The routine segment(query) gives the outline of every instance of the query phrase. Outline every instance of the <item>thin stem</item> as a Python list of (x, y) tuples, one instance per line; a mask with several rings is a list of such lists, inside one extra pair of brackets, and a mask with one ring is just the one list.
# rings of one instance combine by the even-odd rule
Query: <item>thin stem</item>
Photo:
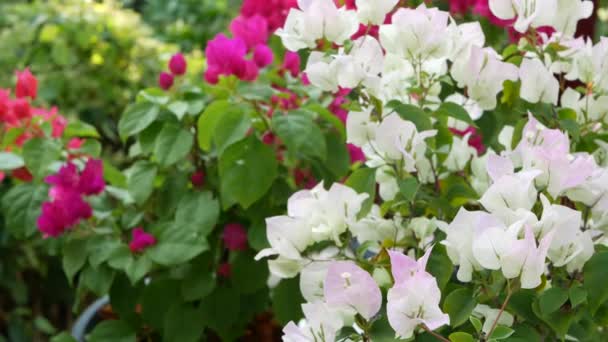
[(432, 335), (438, 339), (438, 340), (446, 342), (450, 342), (450, 340), (435, 332), (431, 330), (424, 324), (423, 323), (422, 327), (426, 332)]
[(507, 306), (512, 294), (510, 284), (507, 279), (507, 296), (504, 301), (496, 318), (490, 330), (486, 336), (486, 339), (492, 336), (493, 331), (494, 331), (498, 324), (498, 322), (506, 307)]

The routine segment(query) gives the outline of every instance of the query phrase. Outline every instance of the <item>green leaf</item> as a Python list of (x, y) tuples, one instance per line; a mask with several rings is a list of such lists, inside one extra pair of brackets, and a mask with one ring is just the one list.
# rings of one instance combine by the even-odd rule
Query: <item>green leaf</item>
[(347, 174), (350, 168), (351, 158), (345, 142), (338, 134), (330, 132), (326, 136), (327, 155), (332, 157), (326, 160), (324, 164), (338, 181)]
[(482, 323), (480, 319), (476, 317), (471, 315), (469, 318), (469, 320), (475, 329), (476, 332), (481, 332), (482, 328)]
[(215, 127), (213, 135), (213, 142), (217, 150), (218, 156), (222, 154), (228, 146), (243, 139), (247, 134), (251, 126), (251, 119), (243, 110), (230, 110), (223, 114), (218, 121)]
[(23, 147), (23, 158), (27, 167), (32, 174), (38, 178), (44, 177), (47, 173), (49, 166), (60, 158), (61, 154), (61, 147), (56, 140), (44, 138), (33, 138), (26, 142)]
[(165, 124), (157, 138), (154, 153), (160, 165), (164, 167), (169, 166), (186, 157), (192, 148), (193, 144), (193, 134), (177, 125), (169, 124)]
[(410, 202), (414, 200), (417, 192), (420, 186), (420, 185), (418, 181), (415, 177), (409, 177), (407, 178), (399, 181), (399, 185), (400, 191), (406, 201)]
[(194, 301), (202, 299), (211, 293), (215, 288), (217, 283), (215, 273), (205, 262), (197, 262), (192, 265), (190, 270), (181, 283), (181, 293), (186, 301)]
[(252, 136), (235, 144), (227, 148), (219, 160), (220, 190), (223, 208), (227, 208), (236, 203), (240, 204), (243, 208), (247, 208), (264, 196), (271, 186), (278, 174), (278, 165), (273, 149)]
[(563, 119), (559, 121), (562, 129), (566, 130), (569, 134), (574, 140), (574, 141), (578, 141), (580, 137), (580, 126), (575, 120), (569, 119)]
[(376, 193), (376, 169), (368, 168), (359, 168), (349, 176), (345, 183), (345, 184), (353, 189), (359, 194), (366, 193), (370, 196), (364, 201), (361, 210), (358, 216), (360, 218), (366, 215), (371, 209), (374, 202), (375, 197)]
[(99, 138), (100, 136), (96, 128), (89, 124), (79, 120), (75, 120), (70, 122), (67, 126), (63, 134), (65, 138), (78, 137)]
[(25, 164), (23, 158), (18, 155), (14, 154), (10, 152), (0, 152), (0, 170), (13, 170), (24, 166)]
[(332, 124), (336, 129), (342, 140), (346, 140), (346, 130), (344, 124), (336, 115), (320, 104), (315, 102), (312, 102), (301, 108), (309, 110), (318, 114), (320, 118), (325, 120)]
[(475, 340), (472, 335), (464, 332), (456, 332), (449, 335), (449, 340), (452, 342), (474, 342)]
[(102, 265), (96, 268), (89, 266), (84, 269), (81, 274), (79, 278), (81, 284), (99, 296), (106, 295), (109, 291), (115, 275), (114, 271), (104, 265)]
[(498, 325), (494, 330), (489, 338), (489, 340), (500, 340), (505, 339), (512, 335), (514, 332), (514, 330), (508, 327), (504, 326)]
[(569, 289), (569, 296), (570, 302), (573, 308), (587, 301), (587, 293), (583, 287), (579, 284), (579, 285), (574, 286)]
[(608, 252), (604, 251), (595, 254), (585, 265), (583, 270), (584, 276), (584, 287), (587, 292), (590, 311), (593, 315), (601, 305), (608, 300), (608, 276), (608, 272), (606, 272), (606, 265), (608, 265)]
[(153, 163), (146, 161), (139, 161), (134, 164), (130, 170), (130, 173), (127, 180), (127, 187), (134, 200), (139, 204), (143, 204), (150, 196), (154, 188), (154, 182), (157, 172), (157, 168)]
[(298, 322), (303, 317), (303, 313), (301, 308), (301, 304), (304, 303), (304, 299), (301, 294), (299, 284), (299, 277), (288, 279), (283, 279), (273, 290), (271, 295), (273, 312), (274, 312), (276, 318), (280, 325), (285, 325), (290, 321)]
[(445, 115), (453, 118), (467, 123), (472, 126), (477, 127), (475, 123), (470, 116), (466, 110), (461, 106), (455, 103), (449, 102), (443, 102), (437, 110), (436, 113), (439, 115)]
[(74, 276), (84, 265), (87, 259), (87, 245), (85, 240), (77, 239), (70, 239), (63, 245), (63, 256), (62, 261), (64, 272), (65, 272), (69, 282), (71, 283)]
[(397, 101), (393, 100), (388, 103), (386, 107), (393, 110), (398, 113), (401, 118), (405, 120), (410, 121), (416, 125), (418, 132), (432, 129), (432, 124), (430, 119), (430, 115), (420, 108), (416, 106), (408, 104), (403, 104)]
[(172, 112), (172, 113), (176, 115), (177, 119), (181, 121), (187, 111), (189, 106), (187, 102), (183, 101), (176, 101), (171, 103), (166, 107)]
[(144, 287), (140, 302), (142, 310), (141, 314), (144, 321), (159, 330), (163, 329), (165, 325), (165, 318), (169, 310), (176, 302), (179, 297), (179, 285), (178, 281), (164, 278), (160, 278), (154, 280)]
[[(186, 223), (177, 221), (164, 229), (158, 239), (157, 244), (146, 251), (146, 254), (155, 262), (162, 265), (169, 266), (177, 265), (189, 261), (201, 253), (209, 249), (209, 245), (207, 241), (205, 232), (202, 232), (199, 223), (194, 222)], [(208, 229), (206, 226), (204, 229)]]
[(447, 254), (445, 246), (437, 244), (433, 248), (427, 266), (427, 271), (433, 275), (437, 280), (439, 288), (443, 290), (449, 281), (452, 275), (453, 271), (453, 265)]
[(443, 305), (443, 311), (447, 313), (450, 317), (450, 326), (454, 328), (466, 323), (477, 303), (474, 297), (473, 290), (466, 288), (462, 288), (452, 291), (446, 298)]
[[(177, 302), (170, 308), (165, 316), (163, 333), (163, 341), (170, 342), (176, 341), (183, 342), (194, 342), (199, 341), (205, 327), (201, 322), (201, 313), (199, 309), (197, 309), (190, 305)], [(202, 307), (203, 311), (206, 308)]]
[(159, 105), (164, 105), (169, 102), (170, 98), (167, 92), (161, 89), (157, 88), (150, 88), (142, 90), (138, 93), (137, 100), (139, 101), (148, 102)]
[(286, 115), (277, 115), (273, 116), (272, 123), (273, 129), (277, 135), (286, 145), (289, 151), (295, 155), (301, 155), (312, 158), (316, 157), (324, 161), (327, 156), (327, 149), (325, 139), (321, 130), (315, 121), (308, 115), (294, 111)]
[(552, 287), (541, 294), (539, 298), (539, 306), (540, 310), (543, 315), (548, 315), (558, 310), (561, 306), (565, 304), (568, 299), (568, 290), (562, 288), (556, 287)]
[(260, 289), (265, 288), (269, 273), (267, 261), (263, 260), (255, 261), (253, 255), (245, 252), (241, 252), (232, 263), (232, 281), (235, 288), (240, 292), (246, 294), (250, 294), (255, 292)]
[(216, 127), (222, 116), (228, 112), (239, 111), (236, 107), (228, 101), (223, 100), (213, 102), (205, 108), (203, 114), (199, 117), (197, 125), (197, 138), (199, 146), (203, 151), (210, 151), (213, 137), (214, 136)]
[[(232, 326), (239, 318), (239, 314), (241, 306), (240, 296), (231, 289), (224, 286), (218, 286), (212, 293), (204, 298), (201, 302), (201, 307), (205, 309), (202, 310), (203, 322), (207, 324), (215, 330), (224, 330)], [(247, 305), (247, 303), (242, 304)]]
[(220, 212), (219, 204), (217, 200), (213, 198), (213, 194), (205, 191), (206, 192), (190, 192), (183, 196), (179, 202), (176, 213), (175, 222), (179, 225), (187, 225), (192, 224), (197, 226), (198, 235), (199, 234), (205, 237), (211, 232), (218, 219)]
[(254, 223), (250, 226), (247, 232), (248, 236), (248, 242), (250, 247), (257, 251), (259, 251), (265, 248), (269, 247), (269, 243), (267, 239), (266, 230), (266, 226), (264, 221)]
[(127, 107), (125, 111), (122, 115), (119, 121), (118, 126), (119, 135), (123, 139), (141, 132), (158, 118), (160, 111), (159, 105), (149, 102), (138, 102)]
[(25, 183), (13, 187), (3, 195), (2, 202), (2, 207), (4, 216), (5, 224), (11, 234), (18, 238), (24, 238), (33, 235), (37, 230), (37, 219), (40, 214), (42, 204), (47, 198), (47, 188), (44, 186), (37, 186), (32, 183)]
[[(50, 339), (50, 342), (78, 342), (77, 340), (73, 338), (70, 334), (66, 332), (63, 332), (58, 335), (55, 336)], [(1, 341), (2, 341), (1, 337), (0, 340)]]
[(118, 320), (106, 320), (98, 324), (87, 338), (87, 342), (136, 342), (136, 331), (124, 321)]
[(130, 321), (138, 319), (136, 309), (139, 297), (140, 288), (132, 285), (126, 275), (122, 274), (118, 274), (115, 279), (110, 289), (109, 297), (113, 312), (117, 313), (121, 319)]

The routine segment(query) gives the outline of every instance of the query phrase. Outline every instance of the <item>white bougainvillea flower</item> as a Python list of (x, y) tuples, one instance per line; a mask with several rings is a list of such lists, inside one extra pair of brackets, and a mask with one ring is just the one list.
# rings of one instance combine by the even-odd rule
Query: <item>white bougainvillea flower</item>
[(284, 27), (277, 30), (276, 34), (281, 37), (283, 44), (288, 50), (295, 51), (305, 48), (314, 48), (318, 40), (324, 38), (336, 44), (341, 45), (358, 30), (359, 26), (356, 13), (342, 8), (338, 9), (332, 0), (300, 0), (298, 3), (299, 9), (291, 9), (286, 19)]
[(449, 20), (449, 13), (433, 8), (429, 8), (423, 3), (415, 9), (401, 8), (392, 15), (392, 24), (385, 25), (381, 25), (379, 30), (380, 40), (385, 50), (389, 53), (395, 54), (412, 62), (420, 63), (420, 61), (432, 58), (444, 58), (451, 49), (451, 42), (448, 28)]
[(531, 227), (527, 226), (525, 230), (525, 236), (523, 240), (518, 240), (512, 244), (510, 249), (506, 255), (501, 256), (503, 275), (507, 278), (513, 278), (520, 277), (521, 287), (525, 289), (535, 288), (541, 284), (541, 277), (545, 270), (545, 260), (547, 256), (548, 250), (554, 235), (554, 231), (549, 233), (541, 239), (538, 248), (534, 238), (534, 234)]
[(489, 6), (492, 13), (499, 18), (505, 20), (516, 18), (514, 25), (515, 30), (521, 33), (526, 32), (530, 26), (535, 27), (546, 26), (551, 25), (558, 8), (557, 0), (489, 0)]
[(354, 41), (352, 49), (348, 55), (339, 55), (336, 59), (338, 66), (338, 73), (337, 77), (339, 85), (344, 88), (355, 88), (360, 84), (370, 88), (376, 88), (380, 82), (379, 75), (383, 68), (383, 53), (382, 48), (377, 40), (370, 36), (364, 36)]
[(450, 60), (455, 61), (459, 59), (465, 59), (469, 58), (471, 51), (471, 47), (476, 46), (474, 47), (482, 48), (485, 43), (485, 36), (483, 31), (479, 22), (473, 22), (469, 23), (465, 23), (458, 25), (453, 25), (452, 34), (452, 38), (455, 43), (450, 55)]
[(258, 254), (259, 258), (278, 254), (293, 259), (298, 259), (302, 256), (300, 254), (312, 241), (312, 235), (310, 229), (307, 229), (304, 221), (294, 218), (286, 216), (271, 217), (266, 219), (267, 237), (271, 248), (263, 250)]
[(335, 92), (339, 89), (338, 76), (340, 66), (338, 61), (334, 58), (330, 56), (326, 56), (322, 53), (317, 51), (312, 51), (309, 57), (305, 71), (310, 82), (316, 87), (324, 91), (328, 91)]
[(478, 304), (473, 310), (472, 315), (479, 318), (483, 318), (484, 320), (482, 331), (487, 334), (489, 333), (493, 326), (495, 321), (498, 319), (498, 324), (500, 325), (509, 327), (513, 325), (514, 321), (514, 317), (510, 313), (506, 311), (492, 308), (490, 306), (483, 304)]
[(376, 181), (378, 185), (378, 193), (381, 199), (385, 201), (393, 200), (400, 191), (399, 185), (394, 170), (389, 166), (382, 166), (376, 169)]
[(312, 253), (309, 258), (315, 261), (309, 262), (302, 268), (300, 275), (300, 290), (305, 300), (311, 303), (324, 300), (324, 283), (327, 273), (328, 268), (330, 265), (330, 261), (337, 257), (340, 251), (337, 247), (328, 247), (318, 253)]
[[(585, 243), (583, 233), (581, 230), (582, 222), (582, 213), (578, 211), (564, 206), (551, 204), (547, 198), (541, 194), (541, 201), (543, 205), (543, 213), (538, 225), (538, 235), (543, 237), (551, 232), (555, 231), (548, 253), (548, 257), (556, 267), (560, 267), (569, 263), (580, 254), (584, 253)], [(584, 263), (588, 260), (578, 260)], [(593, 247), (590, 253), (593, 254)], [(586, 255), (590, 255), (587, 251)]]
[(441, 311), (439, 304), (441, 297), (441, 293), (436, 280), (433, 276), (424, 270), (430, 252), (430, 248), (421, 260), (416, 261), (397, 252), (391, 252), (391, 262), (395, 284), (387, 293), (387, 314), (389, 323), (400, 338), (411, 338), (417, 326), (424, 324), (428, 329), (433, 330), (449, 323), (449, 316)]
[(392, 11), (395, 6), (399, 0), (356, 0), (355, 2), (357, 9), (357, 15), (361, 23), (365, 24), (374, 25), (379, 25), (383, 23), (387, 14)]
[(380, 122), (372, 121), (370, 117), (373, 108), (370, 107), (360, 112), (356, 112), (352, 111), (348, 113), (346, 124), (347, 138), (347, 142), (355, 145), (359, 147), (362, 147), (375, 138), (376, 130)]
[(506, 175), (514, 174), (514, 167), (512, 162), (510, 158), (496, 155), (495, 153), (489, 153), (487, 159), (487, 163), (486, 165), (487, 169), (487, 173), (494, 183), (495, 182), (502, 177)]
[[(468, 113), (472, 120), (478, 120), (483, 115), (483, 111), (475, 101), (468, 98), (459, 93), (454, 93), (445, 98), (445, 102), (449, 102), (457, 104), (463, 107)], [(453, 127), (461, 130), (465, 130), (468, 126), (468, 124), (464, 122), (459, 122), (463, 126), (457, 127), (459, 126)]]
[(535, 58), (531, 59), (525, 58), (520, 65), (519, 76), (521, 80), (521, 85), (520, 96), (525, 100), (532, 103), (542, 102), (557, 105), (559, 90), (559, 82), (540, 60)]
[(464, 170), (464, 169), (473, 156), (478, 155), (475, 149), (469, 145), (468, 141), (470, 137), (471, 133), (467, 133), (464, 137), (461, 138), (457, 136), (454, 136), (451, 148), (449, 153), (444, 163), (444, 164), (449, 171), (455, 172)]
[(323, 302), (316, 302), (314, 303), (307, 303), (302, 305), (302, 309), (305, 317), (305, 323), (299, 326), (292, 322), (288, 323), (283, 330), (283, 341), (288, 342), (307, 342), (330, 341), (335, 341), (337, 331), (343, 327), (343, 322), (337, 310), (333, 309)]
[(588, 18), (592, 15), (594, 6), (592, 1), (587, 1), (557, 0), (557, 9), (555, 16), (551, 21), (551, 26), (557, 31), (566, 36), (572, 36), (575, 34), (578, 21)]
[(405, 233), (405, 229), (400, 229), (402, 218), (398, 214), (391, 219), (386, 219), (381, 216), (381, 210), (378, 205), (374, 204), (367, 215), (349, 226), (349, 229), (357, 239), (360, 244), (368, 241), (377, 242), (381, 242), (387, 239), (396, 239), (397, 241), (403, 237)]
[(584, 83), (591, 86), (599, 91), (603, 89), (608, 89), (608, 37), (601, 37), (599, 42), (593, 45), (591, 39), (585, 40), (581, 38), (567, 42), (570, 49), (561, 52), (561, 56), (568, 57), (572, 60), (570, 68), (564, 78), (570, 80), (579, 80)]
[(446, 233), (446, 239), (440, 243), (446, 246), (447, 253), (453, 264), (459, 266), (457, 274), (458, 281), (467, 282), (471, 281), (473, 271), (483, 269), (480, 264), (473, 255), (473, 243), (474, 237), (479, 235), (484, 230), (490, 227), (504, 227), (504, 223), (492, 215), (481, 211), (471, 211), (461, 208), (454, 219), (447, 228)]
[(408, 172), (412, 172), (416, 170), (415, 165), (417, 159), (423, 157), (426, 149), (426, 144), (424, 140), (435, 135), (437, 131), (433, 130), (418, 132), (416, 127), (412, 122), (404, 120), (395, 113), (384, 117), (381, 123), (376, 130), (376, 138), (373, 143), (373, 149), (383, 161), (392, 162), (403, 160), (404, 164), (403, 168)]
[(515, 174), (506, 174), (495, 181), (484, 194), (479, 201), (483, 205), (486, 210), (500, 218), (504, 223), (508, 225), (517, 221), (521, 218), (518, 212), (518, 208), (527, 211), (531, 210), (536, 201), (537, 192), (534, 183), (534, 179), (542, 172), (538, 170), (529, 170), (527, 171), (521, 171)]
[(469, 98), (473, 100), (484, 110), (490, 110), (496, 108), (496, 95), (502, 90), (504, 81), (509, 80), (514, 81), (518, 79), (519, 75), (518, 68), (513, 64), (502, 62), (494, 50), (488, 49), (482, 49), (473, 45), (471, 48), (470, 58), (466, 58), (455, 60), (451, 70), (452, 75), (460, 87), (467, 87)]
[(326, 301), (330, 306), (352, 308), (364, 318), (369, 321), (380, 310), (382, 303), (382, 296), (379, 288), (375, 281), (369, 273), (350, 261), (337, 261), (330, 264), (324, 284), (324, 293)]
[(420, 259), (416, 260), (400, 252), (389, 250), (388, 253), (390, 258), (392, 274), (396, 285), (402, 284), (408, 281), (419, 272), (426, 273), (426, 266), (432, 250), (430, 247)]

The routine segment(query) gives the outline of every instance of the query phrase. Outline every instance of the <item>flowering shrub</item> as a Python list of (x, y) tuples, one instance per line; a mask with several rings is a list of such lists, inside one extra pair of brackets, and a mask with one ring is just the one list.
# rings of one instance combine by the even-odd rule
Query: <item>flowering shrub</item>
[(299, 277), (305, 320), (290, 322), (284, 329), (284, 341), (368, 341), (418, 338), (457, 341), (539, 340), (544, 339), (605, 340), (603, 312), (607, 300), (602, 269), (608, 255), (604, 246), (607, 204), (606, 131), (606, 39), (595, 44), (584, 38), (573, 38), (577, 22), (592, 15), (591, 1), (554, 2), (494, 0), (472, 4), (452, 2), (455, 14), (474, 4), (475, 11), (512, 28), (521, 38), (501, 52), (485, 46), (485, 35), (478, 22), (456, 23), (448, 13), (422, 4), (415, 8), (401, 8), (397, 0), (369, 1), (359, 0), (345, 7), (330, 0), (299, 1), (277, 33), (290, 51), (310, 50), (304, 71), (313, 87), (328, 93), (348, 89), (347, 141), (362, 149), (366, 161), (341, 184), (318, 183), (313, 189), (296, 192), (288, 199), (287, 214), (266, 218), (267, 237), (271, 247), (258, 253), (256, 259), (267, 258), (271, 275), (285, 279)]
[[(37, 241), (61, 257), (63, 270), (75, 292), (77, 312), (91, 295), (108, 295), (114, 319), (102, 321), (89, 333), (89, 341), (128, 340), (273, 340), (271, 319), (283, 325), (283, 341), (370, 341), (415, 340), (469, 341), (604, 340), (607, 307), (605, 231), (608, 227), (607, 43), (574, 37), (576, 22), (591, 15), (590, 1), (527, 1), (451, 2), (451, 13), (424, 4), (410, 9), (398, 0), (304, 1), (246, 1), (226, 33), (217, 34), (206, 46), (206, 70), (197, 82), (185, 76), (193, 61), (176, 52), (157, 76), (158, 87), (142, 90), (116, 123), (126, 154), (120, 158), (102, 157), (96, 129), (77, 121), (69, 123), (55, 111), (39, 110), (30, 105), (37, 95), (37, 79), (27, 70), (18, 73), (15, 93), (0, 91), (3, 138), (0, 165), (10, 189), (3, 195), (2, 212), (8, 230), (16, 241)], [(498, 49), (486, 45), (486, 35), (479, 22), (457, 22), (472, 5), (474, 12), (507, 29), (515, 42)], [(71, 340), (64, 333), (57, 340)]]

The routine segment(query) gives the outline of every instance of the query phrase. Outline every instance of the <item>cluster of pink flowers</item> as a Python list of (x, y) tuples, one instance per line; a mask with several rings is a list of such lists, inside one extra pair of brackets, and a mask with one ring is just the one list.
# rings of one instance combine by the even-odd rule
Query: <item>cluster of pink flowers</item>
[(208, 83), (215, 84), (219, 81), (219, 76), (225, 76), (234, 75), (242, 80), (249, 81), (254, 81), (258, 76), (260, 68), (266, 67), (272, 63), (274, 58), (272, 51), (267, 44), (268, 38), (270, 34), (267, 21), (264, 17), (257, 15), (249, 17), (240, 16), (234, 19), (230, 25), (230, 30), (233, 34), (233, 38), (229, 38), (223, 34), (219, 34), (212, 40), (208, 44), (205, 51), (208, 66), (204, 75), (205, 79)]
[(77, 166), (73, 163), (69, 162), (65, 165), (55, 174), (47, 177), (45, 181), (52, 186), (49, 192), (50, 201), (43, 203), (42, 210), (37, 222), (39, 230), (47, 237), (56, 237), (62, 234), (66, 230), (77, 224), (83, 219), (89, 219), (92, 215), (92, 207), (85, 201), (84, 197), (99, 194), (105, 189), (105, 183), (103, 177), (103, 161), (94, 159), (88, 159), (83, 171), (79, 171)]
[(142, 252), (149, 247), (154, 246), (157, 242), (155, 237), (148, 233), (146, 233), (142, 227), (137, 227), (132, 230), (132, 239), (130, 243), (129, 242), (129, 247), (132, 253), (138, 253)]
[[(31, 102), (37, 98), (38, 86), (38, 82), (35, 76), (26, 68), (25, 70), (16, 72), (17, 80), (15, 88), (15, 98), (11, 98), (11, 89), (0, 89), (0, 123), (3, 131), (9, 131), (15, 129), (21, 130), (21, 132), (14, 142), (15, 146), (19, 147), (32, 138), (45, 135), (40, 125), (46, 122), (50, 122), (52, 129), (51, 135), (56, 138), (61, 137), (66, 126), (67, 122), (63, 116), (59, 115), (56, 107), (53, 107), (49, 110), (32, 106)], [(15, 170), (11, 173), (14, 177), (24, 181), (32, 181), (32, 174), (24, 167)], [(0, 181), (5, 177), (4, 173), (0, 173)], [(6, 150), (11, 150), (10, 145)]]
[(297, 7), (297, 0), (245, 0), (240, 11), (240, 15), (246, 18), (257, 16), (263, 17), (268, 22), (268, 29), (271, 33), (283, 26), (290, 9)]
[(187, 69), (187, 63), (185, 58), (181, 53), (177, 53), (172, 56), (168, 64), (169, 72), (162, 72), (159, 76), (158, 83), (161, 88), (165, 90), (169, 89), (173, 86), (174, 82), (174, 78), (177, 76), (181, 76), (185, 74)]

